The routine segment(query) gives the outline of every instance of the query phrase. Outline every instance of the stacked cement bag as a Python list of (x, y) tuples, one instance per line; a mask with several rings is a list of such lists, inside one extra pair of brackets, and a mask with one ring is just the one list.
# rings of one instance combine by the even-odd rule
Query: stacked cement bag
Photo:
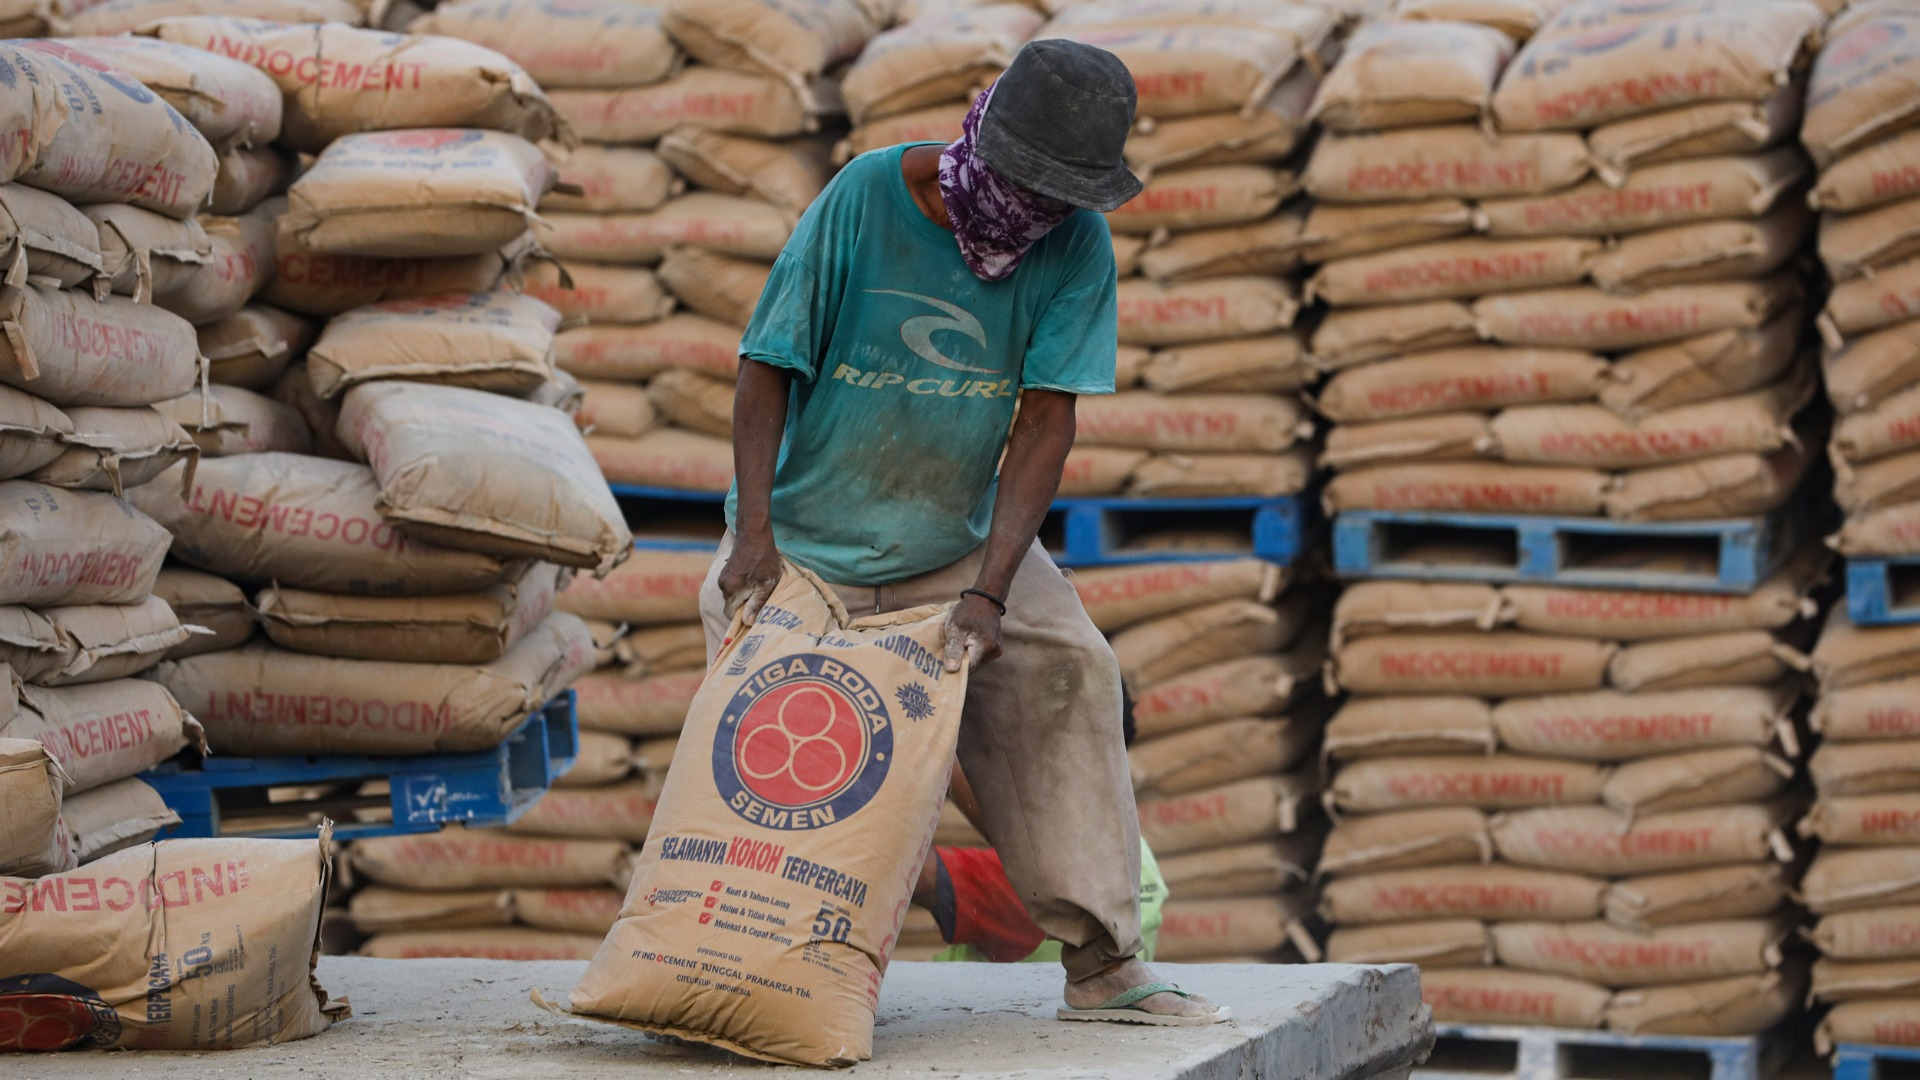
[(1295, 175), (1280, 165), (1302, 141), (1319, 58), (1329, 47), (1337, 22), (1323, 7), (1306, 4), (1139, 3), (1134, 0), (1100, 0), (1066, 10), (1036, 36), (1076, 40), (1112, 51), (1130, 68), (1139, 87), (1138, 128), (1127, 149), (1128, 162), (1147, 183), (1140, 195), (1108, 215), (1120, 271), (1118, 394), (1081, 401), (1078, 437), (1061, 492), (1074, 495), (1127, 493), (1142, 496), (1280, 496), (1302, 491), (1311, 476), (1310, 421), (1296, 394), (1312, 376), (1302, 336), (1293, 329), (1300, 296), (1288, 274), (1298, 265), (1302, 210), (1284, 204), (1298, 191)]
[(1786, 955), (1792, 930), (1790, 848), (1783, 831), (1799, 813), (1791, 790), (1800, 743), (1793, 728), (1812, 605), (1805, 595), (1821, 574), (1821, 553), (1810, 550), (1747, 596), (1369, 581), (1347, 589), (1335, 611), (1330, 678), (1351, 695), (1327, 727), (1326, 754), (1335, 769), (1327, 798), (1336, 821), (1321, 857), (1323, 913), (1335, 929), (1325, 951), (1336, 962), (1417, 962), (1437, 1020), (1710, 1035), (1764, 1032), (1798, 1003), (1806, 972)]
[(1824, 957), (1813, 966), (1813, 999), (1834, 1004), (1817, 1033), (1824, 1054), (1837, 1042), (1916, 1044), (1920, 1004), (1914, 993), (1920, 960), (1920, 810), (1920, 772), (1916, 768), (1920, 714), (1914, 695), (1920, 672), (1920, 626), (1865, 627), (1853, 625), (1838, 605), (1831, 613), (1812, 657), (1821, 692), (1811, 722), (1823, 741), (1808, 762), (1819, 799), (1801, 825), (1803, 834), (1818, 838), (1821, 846), (1801, 885), (1802, 901), (1819, 920), (1808, 935)]
[(196, 442), (172, 417), (172, 402), (194, 389), (201, 369), (193, 319), (216, 315), (228, 296), (245, 298), (244, 247), (217, 252), (196, 214), (215, 187), (215, 140), (271, 136), (280, 102), (242, 65), (207, 64), (192, 102), (179, 92), (189, 66), (138, 45), (27, 41), (0, 46), (0, 103), (21, 138), (6, 159), (0, 193), (0, 239), (7, 268), (0, 292), (0, 408), (0, 625), (0, 662), (9, 688), (0, 702), (0, 742), (8, 759), (6, 814), (0, 816), (0, 873), (22, 877), (63, 871), (142, 842), (178, 819), (136, 775), (198, 740), (199, 725), (163, 687), (137, 677), (198, 634), (156, 587), (169, 540), (165, 529), (121, 498), (154, 487), (169, 467), (192, 468)]
[[(1656, 10), (1607, 0), (1576, 0), (1519, 47), (1487, 25), (1430, 21), (1369, 23), (1356, 34), (1314, 104), (1324, 128), (1304, 180), (1318, 202), (1306, 221), (1307, 258), (1320, 265), (1307, 290), (1332, 308), (1313, 335), (1314, 358), (1332, 372), (1319, 403), (1336, 422), (1322, 462), (1342, 472), (1326, 490), (1330, 509), (1468, 510), (1663, 520), (1738, 516), (1770, 510), (1793, 493), (1822, 432), (1795, 419), (1814, 393), (1813, 362), (1801, 352), (1805, 287), (1792, 262), (1810, 226), (1800, 195), (1809, 169), (1792, 140), (1799, 90), (1789, 83), (1822, 15), (1804, 0), (1704, 1)], [(1588, 48), (1597, 35), (1618, 35), (1616, 48)]]
[(1874, 557), (1919, 554), (1920, 438), (1915, 431), (1920, 405), (1920, 220), (1920, 89), (1913, 63), (1920, 55), (1920, 10), (1900, 3), (1857, 3), (1833, 23), (1811, 73), (1801, 139), (1821, 171), (1810, 201), (1822, 212), (1818, 250), (1833, 285), (1819, 323), (1826, 345), (1826, 386), (1838, 416), (1829, 447), (1836, 471), (1835, 498), (1848, 517), (1835, 543), (1845, 555)]
[(1071, 578), (1094, 624), (1108, 634), (1133, 702), (1137, 737), (1128, 752), (1143, 836), (1155, 855), (1168, 888), (1156, 956), (1169, 961), (1276, 960), (1298, 936), (1297, 925), (1314, 907), (1307, 883), (1319, 837), (1313, 798), (1320, 786), (1313, 757), (1327, 709), (1314, 680), (1324, 658), (1325, 624), (1313, 608), (1325, 595), (1307, 587), (1288, 588), (1290, 572), (1257, 559), (1150, 564), (1079, 570)]

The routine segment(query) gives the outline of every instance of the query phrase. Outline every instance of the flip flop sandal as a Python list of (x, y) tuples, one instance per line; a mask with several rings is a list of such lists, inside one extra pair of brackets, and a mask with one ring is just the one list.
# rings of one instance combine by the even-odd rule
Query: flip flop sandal
[(1158, 1015), (1138, 1007), (1137, 1003), (1154, 994), (1168, 992), (1190, 999), (1196, 996), (1169, 982), (1157, 981), (1132, 988), (1097, 1006), (1089, 1009), (1059, 1008), (1055, 1015), (1062, 1021), (1099, 1021), (1161, 1026), (1208, 1026), (1231, 1020), (1231, 1012), (1226, 1006), (1217, 1006), (1213, 1012), (1197, 1016)]

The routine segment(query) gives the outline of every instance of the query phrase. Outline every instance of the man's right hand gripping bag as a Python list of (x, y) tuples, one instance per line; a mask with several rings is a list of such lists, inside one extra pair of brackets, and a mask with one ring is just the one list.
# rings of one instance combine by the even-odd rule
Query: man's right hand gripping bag
[(845, 1066), (870, 1058), (876, 998), (944, 799), (964, 702), (966, 673), (946, 673), (941, 660), (944, 605), (851, 620), (842, 605), (814, 575), (785, 563), (782, 580), (750, 628), (737, 621), (696, 696), (619, 920), (568, 1000), (572, 1013), (720, 1046), (762, 1060), (814, 1066)]

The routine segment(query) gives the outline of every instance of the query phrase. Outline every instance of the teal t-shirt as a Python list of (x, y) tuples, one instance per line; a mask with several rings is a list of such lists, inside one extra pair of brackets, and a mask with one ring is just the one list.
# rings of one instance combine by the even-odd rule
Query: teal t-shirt
[[(792, 371), (793, 386), (770, 505), (776, 544), (784, 555), (833, 583), (879, 586), (952, 564), (984, 541), (990, 525), (998, 467), (1021, 389), (1038, 388), (1086, 395), (1113, 392), (1117, 329), (1115, 265), (1107, 225), (1100, 215), (1078, 210), (1034, 245), (1014, 274), (999, 282), (983, 282), (966, 267), (952, 234), (925, 218), (900, 175), (903, 145), (854, 158), (806, 212), (779, 256), (741, 343), (740, 356)], [(727, 520), (734, 522), (738, 488), (727, 498)]]

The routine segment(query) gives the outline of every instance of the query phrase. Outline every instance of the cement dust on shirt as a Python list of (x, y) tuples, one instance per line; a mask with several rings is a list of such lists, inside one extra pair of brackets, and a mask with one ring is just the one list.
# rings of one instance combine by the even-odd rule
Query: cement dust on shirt
[[(989, 528), (998, 466), (1021, 389), (1033, 388), (1094, 395), (1113, 392), (1116, 348), (1115, 264), (1105, 220), (1080, 210), (1035, 244), (1018, 270), (1001, 282), (982, 282), (965, 264), (952, 234), (924, 217), (900, 174), (904, 145), (856, 157), (809, 208), (779, 258), (741, 343), (741, 356), (791, 371), (794, 385), (771, 499), (775, 540), (782, 554), (831, 582), (853, 585), (887, 584), (948, 565), (983, 543)], [(737, 490), (727, 500), (728, 523), (734, 520)]]

